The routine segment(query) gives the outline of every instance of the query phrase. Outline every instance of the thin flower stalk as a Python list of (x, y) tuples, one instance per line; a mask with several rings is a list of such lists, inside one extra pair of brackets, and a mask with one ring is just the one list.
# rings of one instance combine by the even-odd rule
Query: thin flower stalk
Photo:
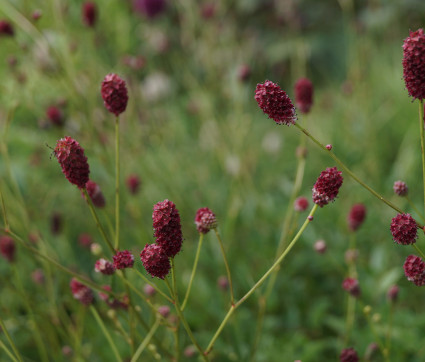
[(423, 215), (418, 209), (416, 206), (409, 197), (407, 194), (406, 196), (403, 197), (405, 197), (409, 204), (416, 213), (421, 219), (424, 223), (425, 221), (425, 219)]
[(104, 240), (113, 254), (115, 254), (115, 250), (108, 238), (105, 231), (100, 222), (94, 207), (86, 189), (83, 189), (83, 191), (85, 198), (90, 210), (93, 217), (95, 221), (96, 225)]
[(120, 146), (119, 123), (119, 118), (120, 117), (116, 116), (115, 125), (115, 166), (115, 249), (117, 250), (119, 249), (120, 221), (120, 186), (120, 165), (119, 154)]
[(419, 121), (420, 133), (421, 145), (422, 165), (423, 179), (424, 199), (424, 210), (425, 208), (425, 146), (424, 117), (424, 110), (423, 99), (419, 99)]
[(115, 357), (116, 361), (122, 362), (122, 360), (115, 344), (108, 330), (104, 324), (102, 320), (97, 311), (93, 305), (92, 306), (91, 304), (90, 309), (95, 319), (106, 338), (108, 342), (108, 343), (112, 350)]
[(215, 230), (214, 228), (215, 234), (219, 242), (220, 247), (225, 265), (226, 270), (229, 283), (229, 287), (231, 296), (231, 303), (233, 306), (234, 302), (234, 296), (233, 287), (230, 269), (228, 263), (227, 259), (223, 245), (221, 238), (216, 228)]
[(18, 360), (7, 347), (0, 339), (0, 346), (8, 356), (13, 362), (20, 362), (23, 360)]
[(8, 220), (7, 215), (6, 209), (2, 192), (0, 187), (0, 198), (2, 209), (4, 220), (5, 228), (6, 232), (10, 229)]
[(425, 261), (425, 255), (421, 250), (416, 244), (417, 243), (413, 244), (412, 243), (413, 248), (421, 255), (422, 259), (424, 259)]
[(0, 318), (0, 326), (2, 331), (5, 335), (7, 340), (13, 351), (16, 357), (15, 360), (17, 360), (20, 362), (24, 361), (23, 360), (18, 350), (5, 325), (1, 317)]
[(157, 317), (154, 324), (153, 325), (149, 332), (143, 340), (132, 357), (131, 362), (135, 362), (138, 361), (140, 356), (154, 335), (160, 324), (160, 318)]
[(267, 271), (256, 283), (236, 304), (232, 304), (228, 312), (214, 335), (211, 340), (204, 353), (207, 354), (211, 351), (216, 340), (227, 323), (233, 312), (253, 294), (264, 282), (280, 264), (291, 250), (306, 228), (311, 221), (318, 207), (315, 203), (304, 223), (291, 242), (288, 246), (279, 257)]
[(190, 294), (191, 288), (197, 268), (198, 260), (199, 262), (199, 257), (202, 246), (203, 238), (204, 234), (203, 233), (199, 233), (199, 240), (194, 263), (190, 279), (186, 293), (184, 300), (181, 307), (182, 312), (184, 310), (188, 300)]

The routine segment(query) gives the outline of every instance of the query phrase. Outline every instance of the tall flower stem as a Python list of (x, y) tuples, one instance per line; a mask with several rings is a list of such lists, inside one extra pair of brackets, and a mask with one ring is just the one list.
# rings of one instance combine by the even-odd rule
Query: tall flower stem
[[(346, 324), (345, 345), (347, 345), (350, 341), (351, 332), (353, 328), (355, 318), (356, 300), (355, 296), (348, 295), (347, 303)], [(349, 277), (356, 279), (358, 278), (355, 257), (352, 261), (351, 259), (348, 266), (349, 268), (348, 273)], [(355, 251), (356, 249), (356, 235), (353, 231), (350, 238), (349, 249)]]
[(93, 305), (92, 306), (91, 304), (90, 309), (94, 317), (100, 328), (104, 334), (108, 342), (108, 343), (112, 350), (116, 360), (120, 362), (122, 362), (122, 360), (120, 356), (116, 346), (108, 330), (104, 324), (102, 320), (97, 311)]
[[(308, 132), (307, 130), (297, 123), (294, 125), (299, 129), (317, 145), (331, 156), (339, 166), (357, 182), (368, 191), (377, 198), (399, 213), (403, 214), (403, 211), (399, 208), (367, 185), (362, 181), (342, 162), (332, 151), (327, 149), (326, 146), (321, 143)], [(424, 226), (417, 224), (422, 228)]]
[(195, 276), (200, 253), (202, 245), (203, 239), (204, 234), (200, 232), (198, 245), (197, 249), (194, 263), (190, 279), (186, 293), (184, 300), (182, 304), (181, 309), (183, 311), (187, 303), (190, 293), (192, 284)]
[(15, 355), (17, 360), (20, 362), (24, 361), (23, 360), (18, 350), (7, 329), (1, 317), (0, 318), (0, 326), (2, 331), (5, 335)]
[(156, 318), (156, 320), (149, 332), (143, 340), (132, 357), (131, 362), (136, 362), (138, 361), (141, 354), (148, 344), (152, 338), (160, 324), (160, 318)]
[(306, 228), (311, 221), (315, 212), (316, 212), (318, 206), (319, 205), (315, 204), (309, 214), (302, 226), (293, 239), (287, 247), (273, 264), (259, 280), (255, 284), (237, 303), (231, 305), (231, 306), (225, 317), (215, 333), (205, 351), (205, 354), (208, 354), (212, 349), (215, 342), (230, 318), (234, 311), (252, 295), (264, 282), (280, 264), (291, 250)]
[(117, 115), (115, 122), (115, 180), (115, 236), (115, 249), (117, 250), (119, 249), (120, 219), (120, 194), (119, 190), (120, 178), (120, 162), (119, 151), (120, 147), (119, 122), (119, 118)]
[(422, 161), (423, 181), (424, 202), (424, 210), (425, 208), (425, 142), (424, 121), (424, 110), (423, 101), (421, 98), (419, 101), (419, 119), (420, 133), (421, 147)]
[(188, 335), (192, 343), (195, 345), (204, 361), (209, 361), (208, 357), (204, 353), (201, 347), (194, 337), (193, 333), (184, 316), (179, 303), (178, 299), (175, 274), (174, 260), (170, 259), (172, 275), (172, 287), (171, 287), (167, 278), (164, 279), (165, 282), (170, 291), (174, 299), (174, 303), (175, 308), (180, 320)]
[(0, 346), (8, 356), (13, 362), (19, 362), (23, 360), (18, 360), (7, 347), (0, 339)]
[(85, 198), (90, 210), (93, 217), (95, 221), (96, 225), (104, 240), (113, 254), (116, 252), (114, 248), (108, 238), (105, 231), (100, 222), (89, 195), (88, 194), (86, 189), (84, 187), (83, 191)]
[(10, 227), (9, 228), (9, 223), (8, 221), (6, 209), (1, 188), (0, 189), (0, 198), (2, 209), (4, 219), (5, 229), (7, 231), (8, 231)]
[(215, 234), (219, 242), (220, 247), (225, 265), (227, 276), (229, 283), (229, 287), (231, 295), (231, 305), (235, 304), (234, 303), (234, 296), (233, 287), (230, 269), (228, 263), (223, 244), (220, 236), (216, 228), (214, 229), (215, 233)]

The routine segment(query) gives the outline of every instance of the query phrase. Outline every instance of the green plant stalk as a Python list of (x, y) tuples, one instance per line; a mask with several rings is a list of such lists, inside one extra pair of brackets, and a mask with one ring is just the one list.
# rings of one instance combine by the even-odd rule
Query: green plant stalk
[(175, 361), (178, 362), (180, 359), (180, 351), (179, 334), (179, 325), (178, 320), (174, 329), (175, 347)]
[(140, 271), (135, 268), (132, 268), (138, 275), (140, 278), (148, 284), (152, 286), (157, 292), (165, 298), (171, 303), (173, 303), (173, 300), (167, 295), (159, 288), (153, 283), (148, 280)]
[(182, 312), (184, 310), (188, 300), (190, 294), (191, 288), (197, 268), (197, 266), (202, 245), (204, 233), (200, 233), (199, 238), (198, 245), (194, 262), (190, 279), (186, 293), (184, 300), (182, 304), (181, 308)]
[(315, 204), (309, 214), (305, 221), (291, 242), (288, 246), (279, 257), (267, 271), (243, 297), (235, 304), (231, 306), (228, 312), (214, 335), (204, 353), (207, 354), (211, 351), (216, 340), (236, 308), (237, 308), (244, 302), (248, 299), (250, 295), (254, 293), (254, 291), (260, 287), (267, 278), (280, 264), (289, 252), (293, 247), (311, 221), (309, 220), (310, 216), (312, 218), (317, 209), (318, 205)]
[(120, 144), (119, 123), (119, 118), (117, 115), (115, 122), (115, 163), (115, 222), (115, 249), (117, 250), (119, 249), (120, 221), (120, 162), (119, 149)]
[(423, 101), (421, 98), (419, 101), (419, 121), (420, 131), (421, 149), (422, 161), (423, 181), (424, 202), (424, 210), (425, 208), (425, 150), (424, 119), (424, 112)]
[[(130, 331), (130, 341), (131, 355), (133, 355), (134, 351), (135, 330), (135, 326), (133, 316), (133, 308), (128, 308), (128, 320)], [(129, 304), (133, 306), (133, 302), (130, 291), (129, 286), (130, 283), (125, 283), (125, 287), (128, 298)], [(122, 276), (123, 280), (127, 280), (125, 273), (125, 270), (122, 271)]]
[(138, 361), (141, 354), (148, 344), (152, 338), (160, 324), (160, 319), (156, 317), (156, 320), (149, 332), (139, 346), (133, 356), (131, 360), (131, 362), (136, 362)]
[(90, 309), (99, 326), (104, 334), (108, 342), (108, 343), (112, 350), (114, 354), (117, 361), (122, 362), (122, 360), (120, 356), (116, 346), (110, 334), (99, 315), (97, 311), (93, 305), (90, 305)]
[(418, 209), (408, 196), (406, 196), (408, 195), (404, 196), (408, 202), (409, 204), (412, 208), (418, 215), (422, 220), (424, 223), (425, 221), (425, 219), (423, 215)]
[(2, 331), (5, 335), (16, 357), (19, 362), (22, 362), (23, 360), (19, 352), (8, 331), (7, 330), (5, 325), (1, 317), (0, 318), (0, 326)]
[(182, 323), (193, 345), (195, 345), (204, 361), (209, 361), (208, 357), (204, 353), (201, 347), (195, 338), (181, 310), (178, 300), (177, 290), (176, 283), (174, 267), (174, 261), (171, 257), (170, 262), (171, 262), (172, 282), (173, 287), (171, 287), (167, 278), (164, 279), (164, 280), (174, 299), (174, 303), (173, 303), (180, 320)]
[(6, 209), (2, 192), (0, 187), (0, 197), (2, 208), (3, 215), (4, 219), (5, 228), (6, 232), (8, 232), (10, 228), (8, 220), (7, 215)]
[(84, 330), (84, 323), (86, 315), (86, 306), (81, 303), (79, 303), (79, 307), (75, 324), (75, 330), (74, 337), (75, 341), (74, 348), (74, 353), (77, 360), (82, 359), (81, 352), (81, 348), (82, 338)]
[(424, 254), (419, 248), (416, 244), (416, 243), (412, 244), (411, 244), (415, 250), (419, 253), (424, 260), (425, 260), (425, 256)]
[(91, 199), (88, 194), (86, 189), (84, 187), (83, 191), (85, 198), (90, 210), (93, 217), (95, 221), (96, 225), (104, 240), (113, 254), (116, 252), (114, 248), (108, 238), (100, 222), (96, 212), (92, 203)]
[(0, 339), (0, 346), (5, 352), (13, 362), (18, 362), (22, 360), (18, 360), (7, 347)]
[(217, 239), (218, 239), (221, 251), (225, 265), (227, 276), (229, 283), (229, 287), (231, 295), (231, 305), (234, 305), (234, 297), (233, 286), (230, 269), (228, 263), (227, 259), (223, 245), (221, 238), (216, 228), (214, 229)]
[[(342, 162), (332, 151), (327, 149), (326, 146), (321, 143), (315, 138), (305, 129), (297, 123), (294, 125), (299, 129), (317, 145), (331, 156), (339, 166), (357, 182), (368, 191), (377, 198), (399, 213), (403, 213), (403, 211), (395, 205), (386, 199), (371, 188), (362, 181)], [(419, 228), (423, 228), (423, 225), (418, 224)]]
[(41, 337), (42, 335), (35, 319), (35, 316), (30, 303), (29, 302), (30, 298), (26, 294), (21, 281), (17, 267), (14, 263), (12, 268), (15, 275), (16, 284), (23, 300), (25, 307), (27, 310), (30, 319), (33, 325), (34, 331), (33, 335), (36, 343), (39, 354), (40, 360), (48, 362), (49, 359), (46, 347)]

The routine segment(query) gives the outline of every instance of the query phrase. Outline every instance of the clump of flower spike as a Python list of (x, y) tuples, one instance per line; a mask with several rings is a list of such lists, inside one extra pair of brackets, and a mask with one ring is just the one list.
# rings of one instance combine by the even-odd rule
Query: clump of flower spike
[(351, 209), (347, 217), (348, 226), (351, 231), (356, 231), (363, 223), (365, 219), (366, 215), (366, 207), (362, 204), (355, 204)]
[(58, 140), (54, 150), (54, 154), (61, 166), (63, 173), (70, 183), (74, 184), (81, 189), (84, 189), (86, 184), (89, 180), (89, 175), (90, 171), (86, 156), (84, 154), (84, 150), (77, 141), (68, 136), (59, 140)]
[(161, 246), (154, 244), (146, 244), (144, 248), (140, 253), (140, 257), (144, 267), (149, 274), (153, 277), (164, 279), (169, 272), (171, 267), (169, 258), (165, 253)]
[(417, 234), (417, 226), (416, 221), (412, 218), (410, 214), (399, 214), (393, 218), (391, 224), (390, 228), (394, 241), (399, 244), (406, 245), (413, 244), (416, 242)]
[(13, 36), (14, 34), (14, 29), (11, 23), (5, 20), (0, 20), (0, 36)]
[(116, 253), (113, 257), (113, 265), (115, 269), (119, 269), (132, 268), (134, 263), (134, 257), (130, 251), (126, 250), (122, 251), (120, 251)]
[(361, 293), (358, 280), (353, 278), (345, 278), (342, 284), (343, 289), (350, 293), (353, 297), (358, 297), (360, 294)]
[(413, 283), (418, 286), (425, 286), (425, 263), (420, 257), (413, 255), (409, 255), (406, 259), (403, 266), (406, 278)]
[(313, 103), (313, 84), (309, 79), (305, 78), (300, 78), (296, 83), (294, 88), (295, 90), (295, 104), (298, 109), (303, 113), (309, 113), (310, 110)]
[(297, 119), (294, 106), (285, 91), (284, 91), (276, 84), (268, 80), (267, 80), (262, 84), (257, 84), (255, 95), (255, 99), (262, 110), (266, 114), (278, 124), (283, 124), (288, 125), (294, 124)]
[(209, 209), (209, 208), (206, 207), (198, 209), (198, 210), (195, 217), (195, 222), (198, 232), (205, 234), (209, 232), (211, 229), (215, 229), (217, 226), (217, 222), (215, 214)]
[(358, 362), (359, 360), (359, 358), (356, 351), (355, 352), (354, 348), (346, 348), (341, 351), (340, 357), (340, 361), (343, 362)]
[(109, 261), (106, 260), (106, 259), (100, 258), (102, 259), (97, 260), (95, 264), (95, 271), (98, 272), (99, 272), (105, 275), (111, 275), (115, 273), (115, 269), (114, 264)]
[(396, 181), (393, 186), (393, 189), (396, 195), (397, 194), (399, 196), (406, 196), (408, 193), (408, 187), (405, 182), (401, 181)]
[(10, 237), (6, 235), (0, 237), (0, 254), (9, 262), (14, 262), (15, 258), (15, 250), (16, 252), (15, 244), (14, 240)]
[(322, 171), (315, 184), (312, 190), (312, 194), (313, 202), (322, 207), (333, 201), (337, 196), (340, 188), (343, 182), (342, 172), (338, 171), (336, 167), (331, 167), (333, 168), (328, 168), (324, 171)]
[(92, 303), (94, 298), (92, 290), (85, 285), (81, 283), (76, 279), (72, 277), (70, 284), (70, 288), (73, 295), (75, 299), (79, 300), (81, 303), (87, 306), (91, 304)]
[(120, 78), (117, 74), (107, 74), (104, 79), (101, 86), (101, 94), (104, 101), (104, 104), (108, 111), (118, 116), (120, 114), (125, 111), (127, 105), (128, 99), (128, 94), (126, 85), (125, 81)]
[(174, 257), (181, 249), (183, 239), (182, 235), (180, 219), (179, 213), (174, 203), (167, 199), (154, 205), (152, 217), (153, 221), (154, 235), (156, 238), (156, 244), (160, 246), (168, 257)]
[(416, 99), (420, 99), (421, 100), (425, 98), (425, 35), (423, 29), (419, 29), (414, 32), (410, 31), (409, 37), (404, 40), (403, 49), (403, 59), (402, 63), (403, 67), (403, 76), (409, 95)]
[(294, 210), (298, 212), (302, 212), (306, 210), (308, 208), (309, 204), (309, 202), (307, 198), (302, 196), (300, 197), (298, 197), (294, 202)]
[(82, 4), (82, 20), (85, 25), (89, 27), (93, 27), (95, 25), (97, 18), (97, 8), (95, 3), (90, 1), (88, 1)]

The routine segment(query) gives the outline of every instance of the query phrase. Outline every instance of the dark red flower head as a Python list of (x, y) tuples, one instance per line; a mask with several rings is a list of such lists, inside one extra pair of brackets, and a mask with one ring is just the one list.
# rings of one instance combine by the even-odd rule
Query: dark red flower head
[(345, 278), (342, 284), (343, 289), (347, 291), (354, 297), (358, 297), (360, 294), (360, 289), (358, 280), (353, 278)]
[(170, 262), (168, 257), (160, 246), (155, 244), (146, 244), (144, 249), (140, 252), (140, 257), (144, 267), (149, 274), (153, 277), (164, 279), (169, 272), (171, 267)]
[(250, 78), (252, 71), (249, 65), (245, 64), (243, 64), (239, 66), (238, 73), (238, 78), (241, 82), (245, 82), (246, 81)]
[(294, 207), (295, 211), (299, 212), (303, 212), (304, 211), (308, 208), (309, 204), (309, 202), (307, 198), (305, 197), (298, 197), (295, 201), (294, 203)]
[(343, 362), (358, 362), (359, 360), (357, 353), (353, 348), (345, 348), (347, 349), (343, 349), (340, 355), (340, 361)]
[(209, 208), (205, 207), (206, 208), (200, 208), (197, 212), (195, 218), (195, 222), (198, 232), (205, 234), (209, 232), (211, 229), (215, 229), (217, 226), (217, 221), (215, 215)]
[(410, 31), (410, 35), (404, 40), (403, 49), (403, 59), (402, 63), (403, 67), (403, 75), (409, 95), (416, 99), (425, 99), (425, 35), (423, 29), (419, 29), (414, 32)]
[(89, 180), (89, 167), (86, 156), (84, 154), (84, 150), (77, 141), (70, 137), (66, 137), (57, 141), (54, 153), (61, 166), (62, 170), (68, 181), (80, 188), (83, 189)]
[(309, 113), (311, 107), (313, 103), (313, 84), (309, 79), (305, 78), (301, 78), (296, 82), (295, 87), (295, 104), (298, 109), (303, 113)]
[(154, 205), (152, 217), (153, 221), (154, 235), (156, 238), (156, 242), (163, 250), (168, 257), (174, 257), (181, 249), (183, 239), (182, 234), (179, 213), (174, 203), (167, 199)]
[(103, 194), (98, 184), (90, 180), (86, 183), (86, 188), (87, 192), (90, 197), (93, 204), (95, 206), (99, 208), (103, 208), (105, 205), (105, 199)]
[(324, 171), (322, 171), (315, 184), (312, 190), (312, 194), (313, 202), (317, 204), (322, 207), (333, 201), (337, 196), (340, 188), (343, 182), (342, 172), (338, 171), (336, 167), (328, 168)]
[(267, 80), (262, 84), (257, 84), (255, 95), (255, 99), (262, 110), (265, 113), (278, 124), (283, 124), (288, 125), (294, 124), (297, 118), (296, 116), (295, 109), (290, 99), (284, 91), (276, 84)]
[(347, 217), (348, 226), (351, 231), (355, 231), (361, 226), (365, 219), (366, 215), (366, 207), (362, 204), (355, 204), (351, 209)]
[(0, 36), (13, 36), (14, 34), (14, 29), (11, 23), (5, 20), (0, 20)]
[(104, 101), (104, 104), (108, 111), (118, 116), (120, 114), (125, 111), (127, 105), (128, 99), (128, 94), (126, 85), (125, 81), (121, 79), (118, 75), (114, 74), (107, 74), (104, 79), (101, 86), (101, 94)]
[(46, 111), (46, 115), (49, 121), (53, 124), (57, 126), (59, 126), (63, 125), (64, 121), (64, 118), (63, 113), (58, 107), (54, 106), (49, 106)]
[(396, 181), (393, 186), (393, 189), (396, 194), (400, 196), (406, 196), (408, 193), (408, 188), (405, 182), (401, 181)]
[(392, 285), (389, 289), (387, 293), (387, 298), (390, 300), (388, 301), (395, 302), (397, 300), (399, 292), (399, 287), (396, 285)]
[(393, 218), (391, 224), (390, 228), (393, 238), (393, 240), (399, 244), (406, 245), (413, 244), (416, 242), (417, 234), (417, 226), (416, 221), (412, 218), (410, 214), (399, 214)]
[(81, 303), (87, 306), (91, 304), (92, 303), (94, 298), (92, 290), (85, 285), (81, 283), (76, 279), (72, 277), (70, 284), (70, 288), (73, 295), (75, 299), (79, 300)]
[(124, 250), (124, 251), (120, 251), (116, 253), (117, 254), (113, 256), (113, 263), (115, 268), (118, 269), (132, 268), (134, 263), (134, 257), (129, 250)]
[(133, 4), (134, 10), (145, 15), (149, 18), (154, 18), (159, 15), (165, 10), (166, 6), (166, 1), (164, 0), (133, 0)]
[(87, 26), (92, 27), (95, 25), (97, 18), (97, 7), (95, 3), (90, 1), (88, 1), (82, 4), (82, 19), (83, 23)]
[(15, 244), (14, 240), (10, 237), (6, 235), (0, 237), (0, 252), (3, 257), (9, 262), (13, 262), (15, 259), (15, 253), (16, 249), (15, 248)]
[(409, 255), (406, 259), (403, 266), (406, 278), (417, 286), (421, 286), (425, 285), (425, 263), (420, 257), (413, 255)]
[(126, 181), (127, 186), (131, 194), (135, 195), (136, 194), (137, 194), (140, 188), (141, 181), (139, 176), (134, 174), (133, 174), (129, 176), (128, 177)]
[(95, 271), (107, 275), (111, 275), (115, 273), (115, 268), (113, 264), (109, 261), (106, 260), (102, 258), (98, 260), (97, 260), (95, 264)]

